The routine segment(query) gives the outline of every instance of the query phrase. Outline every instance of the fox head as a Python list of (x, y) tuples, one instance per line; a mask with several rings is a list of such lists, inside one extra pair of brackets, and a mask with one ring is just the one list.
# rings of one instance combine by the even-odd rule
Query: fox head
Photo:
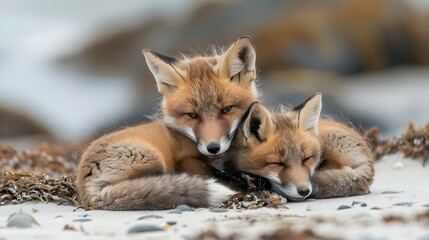
[(234, 162), (233, 167), (237, 170), (247, 172), (267, 178), (271, 182), (272, 190), (291, 200), (296, 201), (301, 201), (308, 197), (312, 191), (311, 177), (320, 162), (321, 149), (318, 139), (318, 122), (321, 110), (321, 94), (317, 93), (302, 104), (290, 111), (286, 111), (271, 113), (259, 103), (252, 104), (247, 115), (243, 120), (232, 145), (231, 154), (230, 158)]
[(149, 50), (143, 50), (148, 66), (155, 78), (158, 90), (163, 96), (162, 110), (165, 123), (170, 127), (184, 134), (197, 143), (198, 148), (201, 153), (210, 157), (218, 156), (228, 150), (229, 146), (243, 115), (252, 103), (257, 100), (258, 96), (255, 84), (256, 73), (255, 66), (256, 54), (250, 38), (246, 36), (240, 38), (227, 49), (223, 54), (205, 57), (185, 58), (181, 60), (163, 55)]

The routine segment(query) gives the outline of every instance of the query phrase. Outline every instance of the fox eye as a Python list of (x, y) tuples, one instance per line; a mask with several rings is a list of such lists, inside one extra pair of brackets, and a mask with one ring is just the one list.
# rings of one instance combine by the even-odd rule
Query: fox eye
[(186, 113), (186, 115), (193, 119), (197, 119), (198, 117), (198, 115), (197, 114), (193, 112), (188, 112), (190, 113)]
[(273, 162), (268, 164), (273, 164), (281, 166), (285, 166), (285, 163), (281, 162)]
[(303, 158), (302, 163), (304, 163), (313, 157), (311, 156)]
[(225, 107), (222, 109), (222, 113), (225, 114), (231, 111), (233, 106), (226, 106), (228, 107)]

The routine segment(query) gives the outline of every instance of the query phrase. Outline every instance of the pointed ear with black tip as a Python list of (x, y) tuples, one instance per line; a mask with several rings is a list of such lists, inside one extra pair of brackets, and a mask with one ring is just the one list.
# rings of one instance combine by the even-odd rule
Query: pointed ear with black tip
[(250, 73), (255, 74), (255, 67), (256, 55), (255, 50), (252, 44), (251, 38), (248, 36), (242, 36), (237, 41), (232, 44), (222, 56), (219, 68), (221, 76), (235, 81), (234, 76), (240, 73)]
[(297, 112), (297, 119), (299, 126), (303, 131), (309, 132), (316, 137), (318, 134), (318, 124), (322, 107), (322, 93), (316, 93), (300, 105), (292, 109)]
[(179, 83), (183, 77), (183, 73), (175, 65), (180, 61), (175, 58), (163, 55), (159, 53), (145, 49), (142, 51), (146, 59), (147, 64), (150, 70), (154, 76), (156, 81), (158, 90), (161, 94), (166, 95), (177, 89)]
[(251, 105), (251, 106), (242, 126), (244, 135), (246, 139), (254, 137), (260, 142), (266, 141), (267, 136), (272, 130), (272, 124), (269, 111), (260, 103), (256, 102)]

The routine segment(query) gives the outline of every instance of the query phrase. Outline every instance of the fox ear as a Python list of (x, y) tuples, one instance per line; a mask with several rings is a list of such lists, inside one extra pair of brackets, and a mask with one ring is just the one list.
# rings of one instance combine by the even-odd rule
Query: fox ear
[(242, 128), (243, 126), (243, 133), (246, 138), (254, 137), (261, 142), (265, 140), (269, 132), (272, 128), (272, 125), (269, 111), (260, 103), (256, 102), (251, 105), (251, 106), (245, 116), (244, 122)]
[(164, 95), (169, 93), (175, 90), (178, 86), (178, 82), (182, 77), (179, 69), (174, 65), (180, 61), (172, 57), (166, 56), (159, 53), (145, 49), (142, 51), (146, 59), (147, 64), (150, 70), (154, 76), (156, 81), (159, 92)]
[(221, 76), (231, 79), (238, 74), (242, 72), (246, 73), (251, 71), (254, 75), (255, 67), (256, 55), (255, 50), (252, 44), (251, 38), (248, 36), (241, 36), (236, 42), (231, 45), (223, 55), (220, 64), (220, 70)]
[(307, 131), (316, 136), (318, 135), (318, 123), (320, 116), (322, 105), (322, 95), (320, 92), (315, 94), (305, 101), (305, 102), (298, 106), (293, 109), (294, 111), (298, 112), (297, 114), (297, 118), (299, 126), (299, 128), (305, 131)]

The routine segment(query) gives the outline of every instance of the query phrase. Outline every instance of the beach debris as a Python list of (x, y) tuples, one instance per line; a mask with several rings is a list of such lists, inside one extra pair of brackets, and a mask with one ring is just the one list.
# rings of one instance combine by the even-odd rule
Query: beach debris
[(77, 231), (77, 230), (73, 225), (67, 224), (65, 226), (64, 224), (63, 231)]
[(353, 208), (351, 206), (345, 205), (341, 205), (336, 209), (339, 210), (343, 210)]
[(164, 229), (160, 227), (154, 225), (144, 224), (140, 224), (132, 227), (127, 231), (127, 234), (144, 233), (149, 232), (153, 232), (164, 231)]
[(54, 202), (58, 204), (63, 204), (66, 202), (70, 202), (75, 206), (79, 206), (76, 190), (74, 184), (74, 179), (67, 176), (52, 178), (43, 173), (30, 173), (8, 172), (0, 173), (0, 205), (10, 204), (8, 203), (17, 204), (30, 201)]
[(381, 136), (378, 127), (372, 127), (365, 132), (365, 135), (371, 143), (373, 151), (375, 154), (376, 160), (380, 159), (384, 156), (389, 154), (393, 154), (398, 152), (402, 152), (406, 158), (419, 159), (423, 159), (423, 167), (429, 158), (429, 122), (423, 128), (416, 130), (414, 124), (410, 122), (405, 133), (400, 136), (385, 140), (381, 140)]
[(174, 209), (181, 212), (186, 211), (195, 211), (195, 209), (194, 208), (184, 204), (180, 204), (182, 205), (179, 205)]
[(281, 196), (276, 193), (265, 190), (261, 191), (253, 192), (240, 192), (236, 194), (229, 199), (220, 206), (221, 208), (236, 209), (255, 209), (264, 207), (281, 208), (287, 208), (285, 204), (287, 201), (287, 199)]
[(26, 228), (31, 228), (33, 224), (40, 225), (35, 219), (32, 215), (22, 212), (16, 212), (12, 214), (8, 218), (6, 226), (7, 227)]
[(367, 207), (367, 204), (364, 202), (357, 201), (353, 201), (352, 204), (352, 206), (358, 205), (362, 207)]

